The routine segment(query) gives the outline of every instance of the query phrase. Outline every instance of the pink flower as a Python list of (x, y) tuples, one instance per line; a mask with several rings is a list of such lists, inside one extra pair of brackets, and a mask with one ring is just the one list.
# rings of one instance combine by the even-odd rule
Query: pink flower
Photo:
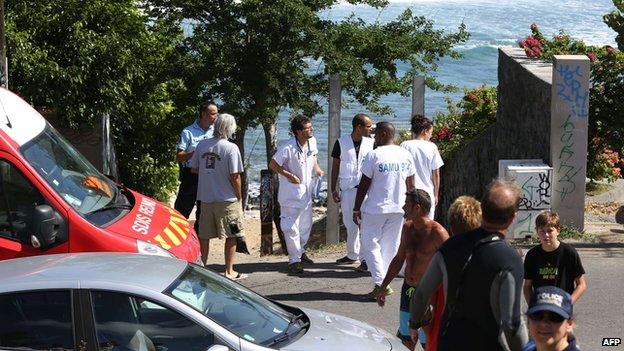
[(533, 22), (530, 27), (530, 28), (532, 31), (536, 31), (538, 27), (536, 23), (534, 22)]
[(451, 134), (448, 128), (446, 127), (442, 127), (438, 132), (436, 136), (438, 140), (442, 140), (449, 139), (450, 141), (451, 135)]
[(607, 54), (611, 55), (612, 54), (616, 51), (615, 50), (613, 47), (609, 46), (606, 47)]
[(555, 41), (559, 41), (562, 40), (562, 36), (560, 35), (555, 35), (554, 38)]
[(595, 52), (589, 52), (587, 55), (591, 62), (594, 62), (596, 60), (597, 56)]
[(520, 41), (519, 42), (519, 46), (520, 48), (524, 48), (526, 45), (526, 40), (522, 40)]

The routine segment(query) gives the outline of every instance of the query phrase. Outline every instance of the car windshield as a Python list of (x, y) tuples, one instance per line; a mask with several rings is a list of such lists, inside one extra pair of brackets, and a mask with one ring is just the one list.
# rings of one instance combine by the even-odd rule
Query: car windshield
[(293, 339), (306, 325), (295, 316), (272, 302), (236, 283), (220, 275), (200, 267), (189, 265), (189, 267), (165, 292), (215, 321), (238, 336), (259, 345), (269, 346)]
[[(97, 170), (55, 130), (48, 123), (43, 132), (20, 148), (24, 157), (28, 162), (39, 174), (67, 203), (83, 216), (95, 224), (101, 224), (106, 222), (101, 215), (91, 215), (100, 213), (102, 209), (113, 208), (118, 209), (128, 200), (123, 196), (119, 196), (120, 192), (116, 185)], [(121, 205), (112, 206), (118, 203)]]

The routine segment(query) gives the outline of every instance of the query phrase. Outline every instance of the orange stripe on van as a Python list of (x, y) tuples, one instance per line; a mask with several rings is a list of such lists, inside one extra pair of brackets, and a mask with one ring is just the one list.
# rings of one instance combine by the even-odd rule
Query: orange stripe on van
[(160, 245), (163, 249), (169, 250), (171, 247), (162, 237), (161, 235), (158, 235), (154, 237), (154, 241), (155, 239)]
[(189, 229), (187, 225), (184, 229), (184, 230), (179, 227), (175, 222), (171, 221), (169, 223), (169, 227), (174, 229), (180, 236), (184, 241), (187, 237), (187, 233), (189, 232)]
[(180, 213), (173, 209), (169, 207), (168, 208), (168, 209), (171, 215), (176, 217), (179, 218), (186, 220), (187, 219), (180, 214)]
[(179, 238), (168, 228), (166, 228), (165, 227), (164, 232), (173, 243), (176, 246), (180, 246), (181, 242)]
[(187, 219), (174, 216), (171, 216), (170, 219), (170, 223), (173, 222), (181, 223), (182, 224), (188, 225), (188, 221)]

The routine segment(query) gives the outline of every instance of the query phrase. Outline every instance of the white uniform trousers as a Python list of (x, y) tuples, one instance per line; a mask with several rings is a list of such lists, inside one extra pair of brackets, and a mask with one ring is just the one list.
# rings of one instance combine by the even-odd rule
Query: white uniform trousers
[(343, 222), (347, 232), (347, 243), (346, 247), (347, 251), (346, 255), (349, 259), (356, 260), (360, 259), (360, 250), (361, 244), (359, 227), (353, 221), (353, 211), (357, 188), (350, 189), (344, 190), (340, 192), (340, 205), (342, 213)]
[(365, 260), (375, 285), (381, 285), (390, 264), (397, 252), (400, 242), (400, 236), (404, 219), (402, 213), (374, 214), (362, 213), (361, 230), (362, 249), (361, 255)]
[(310, 235), (312, 224), (312, 205), (310, 201), (306, 208), (298, 208), (281, 206), (281, 213), (280, 217), (281, 221), (281, 228), (284, 234), (284, 239), (286, 243), (289, 259), (289, 264), (301, 261), (301, 256), (305, 251), (304, 247), (307, 243)]

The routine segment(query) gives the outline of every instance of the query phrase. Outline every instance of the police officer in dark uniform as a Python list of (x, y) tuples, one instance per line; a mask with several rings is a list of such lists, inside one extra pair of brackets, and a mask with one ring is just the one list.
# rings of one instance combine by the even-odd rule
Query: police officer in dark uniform
[[(188, 219), (196, 203), (198, 182), (198, 177), (197, 173), (192, 173), (188, 163), (191, 158), (198, 143), (202, 140), (212, 137), (213, 133), (212, 126), (217, 118), (218, 108), (214, 102), (205, 102), (200, 105), (198, 118), (193, 123), (182, 130), (177, 147), (176, 158), (180, 167), (180, 184), (176, 200), (173, 207)], [(196, 234), (198, 231), (200, 212), (200, 205), (197, 205), (196, 216), (194, 227)]]

